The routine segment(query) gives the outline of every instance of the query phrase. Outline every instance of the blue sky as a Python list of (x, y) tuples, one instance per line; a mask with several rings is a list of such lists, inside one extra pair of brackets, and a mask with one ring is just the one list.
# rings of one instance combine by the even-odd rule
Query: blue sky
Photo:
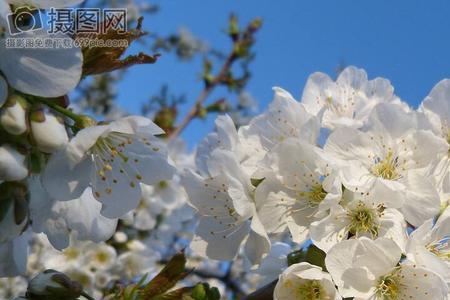
[[(379, 76), (390, 79), (398, 96), (415, 107), (439, 80), (450, 76), (450, 2), (446, 0), (420, 1), (402, 0), (353, 1), (349, 0), (311, 0), (307, 1), (291, 0), (168, 0), (152, 2), (160, 5), (161, 11), (157, 14), (145, 18), (144, 29), (164, 33), (174, 32), (181, 26), (187, 27), (197, 36), (222, 49), (227, 49), (230, 45), (228, 39), (223, 33), (230, 12), (236, 12), (242, 22), (247, 22), (255, 16), (263, 17), (264, 26), (257, 36), (256, 50), (257, 56), (251, 67), (253, 75), (247, 90), (260, 102), (260, 107), (263, 111), (272, 98), (271, 86), (282, 86), (299, 99), (308, 75), (316, 71), (321, 71), (333, 75), (340, 64), (355, 65), (365, 69), (371, 78)], [(202, 66), (199, 59), (187, 64), (177, 62), (173, 55), (164, 55), (156, 65), (133, 67), (119, 87), (119, 103), (131, 112), (138, 112), (141, 103), (160, 89), (161, 85), (167, 83), (175, 94), (186, 93), (191, 104), (203, 88), (199, 76)], [(193, 122), (183, 135), (191, 146), (213, 129), (213, 119)], [(213, 96), (220, 96), (225, 91), (219, 90)]]

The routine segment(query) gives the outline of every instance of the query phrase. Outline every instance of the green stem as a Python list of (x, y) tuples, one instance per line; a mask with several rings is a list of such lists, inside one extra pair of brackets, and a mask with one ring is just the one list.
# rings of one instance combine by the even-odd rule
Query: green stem
[(84, 291), (81, 293), (81, 297), (82, 296), (87, 299), (90, 300), (94, 300), (96, 299), (92, 297), (85, 292)]
[(76, 122), (80, 121), (81, 120), (80, 115), (77, 114), (68, 109), (65, 108), (58, 105), (51, 100), (45, 98), (37, 97), (33, 97), (33, 101), (36, 101), (44, 104), (54, 110), (70, 118)]

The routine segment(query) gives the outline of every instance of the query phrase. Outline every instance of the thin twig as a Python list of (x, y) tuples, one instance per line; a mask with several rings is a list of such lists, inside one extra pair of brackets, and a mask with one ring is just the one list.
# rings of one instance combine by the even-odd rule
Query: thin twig
[(181, 122), (172, 133), (169, 138), (174, 138), (180, 135), (180, 134), (194, 118), (196, 118), (203, 102), (205, 101), (214, 89), (218, 85), (222, 82), (227, 74), (233, 63), (236, 60), (237, 56), (233, 49), (231, 53), (227, 58), (219, 73), (202, 91), (195, 102), (192, 108)]

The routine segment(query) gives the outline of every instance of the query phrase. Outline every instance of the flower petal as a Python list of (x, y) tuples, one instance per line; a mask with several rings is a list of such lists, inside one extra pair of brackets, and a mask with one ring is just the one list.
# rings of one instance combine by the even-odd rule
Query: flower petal
[[(0, 61), (0, 68), (6, 77), (9, 84), (16, 89), (25, 93), (43, 97), (55, 97), (65, 95), (74, 89), (77, 85), (80, 79), (82, 71), (82, 56), (81, 49), (76, 47), (68, 48), (6, 48), (4, 38), (1, 43), (0, 53), (2, 57)], [(44, 32), (38, 30), (33, 32), (25, 32), (22, 34), (24, 38), (45, 39), (51, 38)]]

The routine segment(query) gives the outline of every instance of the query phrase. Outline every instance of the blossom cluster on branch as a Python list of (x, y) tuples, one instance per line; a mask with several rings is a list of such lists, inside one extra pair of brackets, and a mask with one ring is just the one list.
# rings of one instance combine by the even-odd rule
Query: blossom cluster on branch
[[(450, 260), (450, 214), (448, 194), (450, 160), (449, 155), (450, 81), (444, 80), (436, 85), (417, 110), (412, 109), (397, 97), (389, 81), (380, 77), (369, 80), (364, 70), (347, 66), (334, 81), (324, 73), (314, 73), (309, 77), (300, 102), (283, 89), (274, 87), (275, 97), (268, 110), (237, 130), (229, 117), (221, 116), (216, 121), (216, 129), (198, 146), (196, 156), (197, 172), (187, 171), (182, 175), (182, 182), (189, 196), (189, 202), (198, 210), (200, 221), (190, 247), (198, 254), (217, 260), (230, 260), (243, 252), (250, 268), (262, 267), (266, 275), (273, 278), (284, 267), (274, 291), (274, 299), (340, 299), (344, 298), (392, 300), (401, 299), (448, 299)], [(312, 257), (299, 256), (288, 264), (286, 247), (277, 243), (285, 241), (315, 250)]]

